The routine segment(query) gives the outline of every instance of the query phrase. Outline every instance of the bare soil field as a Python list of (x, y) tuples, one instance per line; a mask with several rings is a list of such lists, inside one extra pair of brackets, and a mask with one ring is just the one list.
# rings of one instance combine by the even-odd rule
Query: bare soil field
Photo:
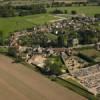
[(48, 79), (36, 72), (28, 68), (21, 64), (12, 63), (13, 61), (12, 59), (3, 55), (0, 55), (0, 100), (86, 100), (85, 98), (73, 92), (68, 89), (63, 87), (56, 83), (52, 82)]

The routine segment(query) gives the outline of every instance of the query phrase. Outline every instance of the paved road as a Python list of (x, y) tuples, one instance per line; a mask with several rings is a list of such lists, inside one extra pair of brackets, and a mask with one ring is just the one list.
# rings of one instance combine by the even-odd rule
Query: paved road
[(85, 98), (73, 92), (68, 89), (61, 86), (56, 83), (52, 82), (48, 79), (36, 72), (20, 64), (11, 63), (14, 61), (6, 56), (0, 55), (0, 100), (86, 100)]

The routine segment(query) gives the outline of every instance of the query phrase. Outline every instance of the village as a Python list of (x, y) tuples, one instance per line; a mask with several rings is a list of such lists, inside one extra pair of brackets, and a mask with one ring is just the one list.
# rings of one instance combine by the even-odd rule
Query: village
[[(100, 24), (96, 22), (100, 21), (98, 18), (90, 17), (88, 17), (84, 15), (77, 15), (73, 16), (71, 17), (73, 18), (67, 18), (63, 19), (47, 24), (43, 25), (33, 26), (33, 28), (16, 32), (12, 33), (10, 37), (9, 48), (9, 54), (15, 56), (17, 60), (21, 59), (28, 63), (29, 64), (34, 65), (41, 70), (44, 74), (49, 75), (55, 75), (55, 76), (60, 78), (66, 80), (69, 78), (76, 81), (90, 92), (91, 92), (95, 95), (100, 94), (100, 78), (99, 80), (100, 74), (100, 30), (99, 30), (95, 28), (100, 26)], [(98, 60), (95, 60), (95, 59), (81, 53), (80, 50), (85, 48), (87, 49), (88, 48), (93, 49), (97, 52), (99, 53), (98, 58)], [(91, 40), (92, 38), (86, 40), (85, 39), (89, 36), (84, 37), (84, 35), (82, 40), (81, 31), (83, 35), (85, 31), (86, 32), (94, 33), (91, 35), (95, 34), (95, 38), (94, 36), (93, 39), (95, 40)], [(51, 40), (53, 39), (47, 37), (47, 34), (52, 35), (53, 35), (57, 38), (55, 40)]]
[(100, 100), (100, 0), (0, 0), (0, 100)]

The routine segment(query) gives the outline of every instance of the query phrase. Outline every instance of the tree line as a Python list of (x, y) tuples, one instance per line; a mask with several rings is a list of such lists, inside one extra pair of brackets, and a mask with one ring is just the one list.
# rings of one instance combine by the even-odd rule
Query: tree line
[(24, 6), (16, 7), (12, 6), (9, 2), (8, 4), (1, 6), (0, 7), (0, 17), (8, 17), (21, 16), (28, 15), (37, 14), (46, 13), (47, 11), (45, 7), (43, 6), (45, 5), (38, 4), (34, 4), (30, 6)]

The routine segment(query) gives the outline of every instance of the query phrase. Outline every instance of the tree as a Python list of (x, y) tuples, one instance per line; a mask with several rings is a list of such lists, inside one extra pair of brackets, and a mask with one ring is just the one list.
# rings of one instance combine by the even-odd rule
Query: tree
[(63, 35), (59, 35), (58, 38), (57, 42), (58, 40), (58, 45), (59, 47), (63, 47), (64, 45), (64, 36)]
[(100, 14), (95, 14), (94, 17), (100, 19)]
[(32, 37), (30, 36), (21, 36), (19, 39), (19, 44), (23, 46), (31, 46), (33, 43)]
[(77, 32), (72, 31), (68, 34), (68, 38), (71, 39), (77, 38)]
[(59, 9), (56, 9), (51, 12), (53, 14), (63, 14), (63, 11)]
[(52, 73), (57, 75), (61, 74), (61, 67), (60, 69), (61, 66), (57, 63), (55, 63), (51, 65), (50, 68), (50, 69)]
[(0, 45), (3, 45), (3, 40), (4, 42), (3, 38), (4, 40), (3, 34), (2, 30), (1, 32), (0, 30)]
[(79, 40), (81, 44), (87, 44), (96, 43), (97, 42), (99, 38), (98, 39), (98, 34), (95, 32), (91, 30), (81, 30), (81, 32), (80, 30), (78, 34), (79, 36)]
[(13, 7), (12, 7), (10, 3), (7, 4), (2, 6), (0, 6), (0, 16), (3, 17), (11, 17), (15, 16), (15, 11)]
[(77, 14), (78, 13), (74, 10), (72, 10), (71, 13), (73, 15)]
[(9, 47), (8, 50), (8, 55), (11, 56), (16, 57), (16, 54), (17, 52), (15, 47)]
[(63, 13), (68, 14), (68, 11), (66, 10), (63, 11), (65, 12)]
[(53, 60), (51, 59), (46, 60), (45, 64), (46, 62), (46, 66), (45, 69), (46, 69), (52, 74), (56, 75), (60, 75), (62, 72), (61, 73), (62, 63), (60, 62), (60, 58), (59, 57), (55, 58)]
[(39, 4), (35, 4), (33, 5), (32, 6), (32, 12), (33, 14), (37, 14), (46, 13), (47, 11), (45, 7), (43, 6), (45, 5)]

